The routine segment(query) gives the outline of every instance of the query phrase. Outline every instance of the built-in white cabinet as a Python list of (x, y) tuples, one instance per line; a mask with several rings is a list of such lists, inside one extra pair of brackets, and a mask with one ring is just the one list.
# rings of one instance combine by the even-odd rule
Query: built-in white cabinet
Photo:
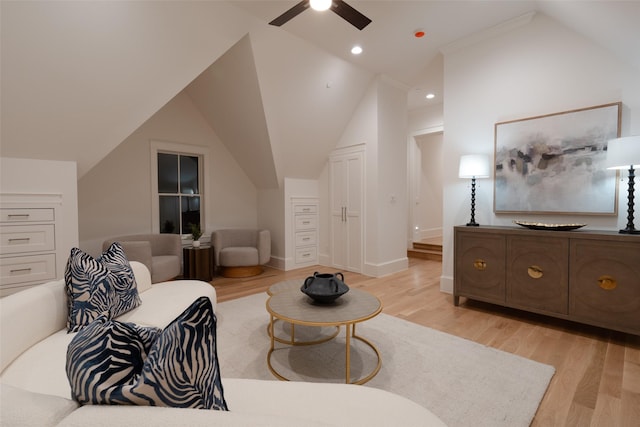
[(78, 246), (77, 166), (75, 162), (0, 157), (0, 296), (5, 296), (44, 282), (63, 278), (68, 257), (71, 249)]
[(318, 264), (318, 246), (319, 242), (318, 235), (319, 216), (318, 207), (319, 203), (317, 198), (291, 198), (291, 205), (293, 222), (292, 233), (292, 239), (294, 250), (294, 268), (309, 266)]
[(331, 255), (330, 253), (332, 267), (355, 272), (362, 272), (363, 256), (363, 220), (364, 168), (364, 149), (358, 148), (335, 150), (330, 157), (329, 169), (330, 191), (330, 217), (331, 230), (330, 239)]
[(56, 253), (56, 210), (61, 201), (61, 195), (21, 195), (20, 201), (11, 200), (11, 195), (4, 195), (0, 209), (0, 296), (8, 295), (30, 286), (52, 280), (56, 278), (56, 262), (57, 256), (63, 256)]

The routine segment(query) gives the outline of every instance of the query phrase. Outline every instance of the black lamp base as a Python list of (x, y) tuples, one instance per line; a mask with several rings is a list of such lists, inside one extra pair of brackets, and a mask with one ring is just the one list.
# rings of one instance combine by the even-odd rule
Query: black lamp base
[(640, 230), (635, 229), (634, 224), (634, 188), (635, 172), (632, 164), (628, 171), (628, 195), (627, 224), (625, 229), (618, 230), (620, 234), (640, 234)]
[(624, 228), (626, 229), (621, 229), (619, 230), (619, 234), (640, 234), (640, 230), (633, 228), (634, 229)]
[(475, 220), (475, 207), (476, 179), (477, 178), (473, 177), (471, 183), (471, 215), (470, 222), (465, 225), (468, 226), (479, 226), (479, 225)]

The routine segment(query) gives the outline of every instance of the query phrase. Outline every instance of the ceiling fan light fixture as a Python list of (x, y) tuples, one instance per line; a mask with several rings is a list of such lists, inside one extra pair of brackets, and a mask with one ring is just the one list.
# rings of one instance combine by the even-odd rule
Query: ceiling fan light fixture
[(323, 11), (327, 10), (331, 7), (332, 3), (332, 0), (310, 0), (310, 7), (315, 10), (318, 11)]

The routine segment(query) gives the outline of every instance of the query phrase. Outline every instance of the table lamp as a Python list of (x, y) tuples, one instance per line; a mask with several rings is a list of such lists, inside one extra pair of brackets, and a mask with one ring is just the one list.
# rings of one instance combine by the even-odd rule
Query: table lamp
[(471, 155), (465, 155), (461, 156), (459, 166), (459, 178), (471, 178), (471, 221), (465, 225), (469, 226), (479, 226), (479, 224), (475, 222), (475, 182), (476, 178), (486, 178), (490, 177), (490, 169), (488, 156), (479, 154), (475, 154)]
[(623, 170), (628, 169), (628, 205), (627, 225), (625, 229), (618, 230), (621, 234), (640, 234), (640, 230), (636, 230), (634, 226), (634, 168), (640, 168), (640, 136), (630, 136), (608, 140), (606, 164), (607, 169)]

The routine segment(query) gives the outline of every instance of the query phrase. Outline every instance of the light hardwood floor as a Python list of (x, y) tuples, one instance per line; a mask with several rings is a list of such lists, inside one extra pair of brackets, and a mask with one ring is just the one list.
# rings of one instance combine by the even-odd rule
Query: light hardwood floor
[[(383, 302), (383, 312), (419, 324), (534, 360), (554, 366), (556, 371), (531, 426), (619, 426), (640, 427), (640, 336), (625, 334), (463, 299), (459, 307), (453, 305), (452, 296), (440, 291), (441, 262), (409, 258), (408, 270), (380, 278), (373, 278), (350, 272), (345, 272), (345, 282), (352, 287), (364, 289), (378, 296)], [(261, 275), (246, 279), (229, 279), (217, 277), (212, 281), (220, 302), (264, 291), (271, 285), (286, 279), (305, 278), (315, 271), (334, 272), (331, 268), (317, 266), (286, 272), (267, 268)]]

